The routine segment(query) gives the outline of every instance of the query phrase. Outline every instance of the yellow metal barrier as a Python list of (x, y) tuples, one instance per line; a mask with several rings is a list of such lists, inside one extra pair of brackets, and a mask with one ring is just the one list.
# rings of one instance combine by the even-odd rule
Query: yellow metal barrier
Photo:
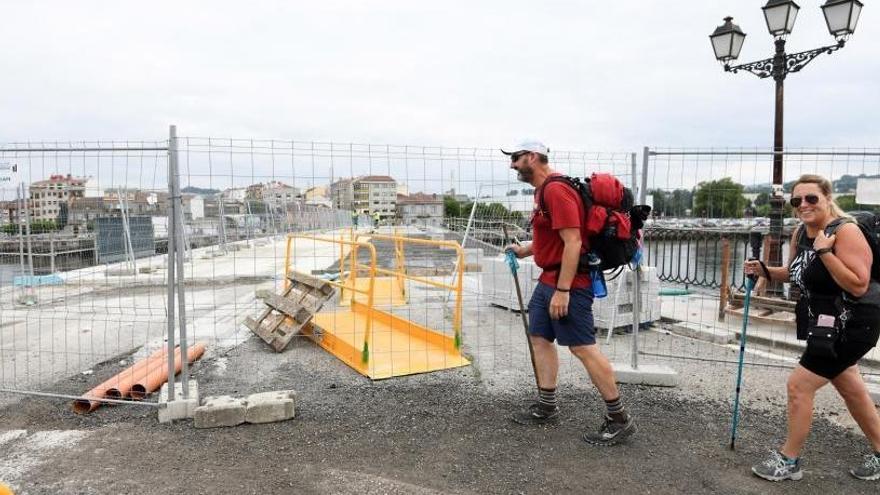
[[(300, 234), (289, 234), (286, 245), (285, 268), (285, 282), (289, 283), (288, 275), (291, 271), (292, 248), (294, 239), (300, 239), (321, 242), (336, 243), (341, 246), (341, 252), (347, 246), (352, 250), (352, 269), (356, 274), (356, 265), (353, 261), (357, 259), (358, 248), (365, 247), (370, 252), (369, 281), (366, 289), (359, 289), (355, 283), (355, 279), (349, 284), (328, 280), (327, 283), (337, 288), (349, 290), (353, 293), (363, 292), (367, 298), (367, 306), (372, 308), (376, 265), (376, 251), (374, 246), (366, 242), (359, 242), (355, 240), (346, 240), (341, 238)], [(369, 355), (369, 342), (372, 335), (372, 326), (373, 320), (372, 315), (368, 315), (365, 321), (365, 328), (361, 359), (366, 362)]]
[[(295, 240), (323, 242), (340, 245), (340, 281), (327, 281), (332, 285), (352, 295), (348, 309), (341, 308), (335, 311), (323, 311), (315, 314), (309, 333), (318, 344), (361, 373), (374, 379), (379, 379), (468, 365), (469, 361), (461, 356), (462, 281), (460, 276), (455, 285), (406, 274), (402, 249), (406, 243), (422, 244), (452, 248), (457, 251), (459, 270), (463, 269), (464, 257), (462, 248), (453, 241), (433, 241), (396, 236), (370, 235), (371, 239), (391, 241), (395, 243), (396, 271), (376, 267), (376, 250), (372, 243), (361, 240), (352, 232), (347, 239), (341, 236), (320, 236), (300, 234), (288, 234), (285, 267), (285, 275), (294, 269), (292, 262), (295, 257)], [(375, 307), (376, 274), (386, 274), (401, 282), (408, 280), (454, 291), (456, 295), (453, 319), (453, 337)], [(358, 252), (363, 247), (371, 253), (369, 266), (358, 263)], [(367, 274), (367, 284), (358, 283), (358, 274), (361, 270)], [(364, 295), (366, 300), (356, 300), (354, 294)], [(347, 261), (348, 277), (342, 274)], [(345, 256), (345, 247), (351, 251)]]
[[(455, 307), (453, 317), (453, 325), (455, 336), (456, 348), (461, 346), (461, 323), (463, 299), (463, 278), (460, 274), (455, 280), (453, 285), (407, 274), (402, 270), (397, 273), (377, 267), (375, 271), (379, 273), (392, 275), (396, 274), (400, 277), (428, 285), (455, 291)], [(400, 250), (403, 251), (404, 243), (434, 246), (440, 248), (446, 247), (456, 251), (456, 261), (457, 273), (464, 274), (464, 250), (456, 241), (438, 241), (432, 240), (372, 234), (371, 239), (385, 240), (399, 242), (401, 246)]]
[[(397, 239), (393, 241), (394, 245), (394, 273), (390, 276), (376, 277), (374, 281), (374, 306), (404, 306), (408, 303), (404, 273), (406, 272), (406, 262), (402, 237), (396, 235)], [(354, 292), (348, 293), (343, 291), (340, 304), (348, 307), (354, 299), (364, 304), (363, 293)], [(349, 267), (349, 271), (341, 270), (351, 279), (353, 284), (362, 289), (365, 287), (367, 280), (358, 278), (359, 274)], [(351, 230), (352, 239), (356, 240), (360, 237), (367, 243), (376, 236), (369, 234), (358, 234)], [(341, 252), (339, 267), (344, 267), (351, 262)], [(382, 274), (389, 274), (388, 270), (383, 270)], [(352, 253), (347, 257), (350, 258)]]

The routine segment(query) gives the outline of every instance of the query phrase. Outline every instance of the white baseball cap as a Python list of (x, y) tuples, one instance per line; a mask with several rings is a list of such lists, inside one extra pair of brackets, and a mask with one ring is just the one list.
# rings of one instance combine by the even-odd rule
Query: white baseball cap
[(533, 152), (548, 156), (550, 150), (540, 141), (533, 139), (525, 139), (512, 146), (506, 146), (507, 150), (503, 148), (500, 151), (506, 155), (511, 155), (523, 151)]

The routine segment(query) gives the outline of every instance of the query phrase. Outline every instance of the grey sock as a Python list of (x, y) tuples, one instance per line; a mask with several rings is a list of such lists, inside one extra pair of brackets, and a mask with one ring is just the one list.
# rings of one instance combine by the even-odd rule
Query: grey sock
[(548, 408), (555, 408), (557, 405), (557, 399), (556, 388), (548, 389), (543, 388), (539, 388), (539, 403), (544, 406)]
[(614, 421), (620, 423), (626, 422), (628, 418), (626, 411), (619, 396), (612, 400), (606, 400), (605, 402), (607, 410), (607, 415)]

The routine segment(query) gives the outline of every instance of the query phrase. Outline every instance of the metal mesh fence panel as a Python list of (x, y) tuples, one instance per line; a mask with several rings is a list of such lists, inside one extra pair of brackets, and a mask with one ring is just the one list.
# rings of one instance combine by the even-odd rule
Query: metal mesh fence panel
[[(653, 200), (654, 216), (646, 230), (645, 249), (646, 264), (655, 270), (663, 286), (661, 300), (663, 322), (646, 335), (639, 348), (648, 360), (671, 363), (681, 359), (717, 362), (718, 374), (735, 372), (739, 335), (742, 330), (742, 309), (744, 288), (743, 261), (756, 254), (766, 260), (770, 224), (768, 194), (771, 190), (773, 153), (757, 149), (726, 149), (647, 149), (646, 172), (648, 198)], [(779, 297), (765, 298), (763, 283), (758, 285), (752, 300), (748, 332), (750, 347), (745, 360), (747, 364), (791, 368), (797, 361), (804, 345), (795, 339), (793, 307), (799, 295), (785, 283)], [(835, 198), (846, 210), (875, 208), (854, 203), (858, 177), (877, 176), (880, 172), (880, 152), (870, 149), (799, 149), (786, 151), (784, 162), (785, 200), (789, 197), (792, 183), (803, 174), (819, 174), (833, 180)], [(792, 233), (799, 223), (786, 202), (783, 220), (782, 261), (787, 264)], [(880, 354), (875, 349), (867, 355), (868, 371), (880, 361)], [(714, 345), (696, 353), (697, 341), (710, 341)]]
[[(296, 366), (318, 368), (326, 365), (328, 352), (355, 369), (376, 378), (458, 365), (456, 352), (435, 354), (410, 336), (415, 332), (448, 339), (465, 360), (478, 360), (483, 373), (507, 374), (528, 364), (528, 355), (513, 288), (511, 273), (503, 260), (504, 232), (522, 242), (531, 239), (528, 224), (533, 202), (531, 186), (517, 181), (508, 159), (495, 149), (451, 148), (192, 137), (180, 139), (180, 164), (190, 255), (187, 262), (187, 296), (194, 340), (206, 340), (221, 350), (253, 338), (264, 340), (267, 352), (288, 352)], [(612, 172), (630, 185), (636, 159), (632, 153), (554, 152), (550, 158), (554, 170), (583, 177), (598, 171)], [(523, 289), (534, 287), (539, 271), (526, 265), (521, 273)], [(612, 355), (628, 352), (629, 341), (618, 335), (606, 349)], [(584, 371), (565, 355), (563, 371)], [(187, 195), (202, 197), (203, 205), (187, 208)], [(362, 327), (361, 317), (372, 320), (372, 331)], [(367, 284), (375, 280), (370, 303)], [(315, 297), (321, 289), (333, 295)], [(191, 239), (208, 238), (202, 246)], [(404, 336), (397, 327), (409, 329)], [(285, 301), (299, 301), (287, 307)]]
[(0, 147), (0, 163), (15, 165), (15, 180), (5, 182), (0, 192), (3, 231), (0, 244), (0, 389), (75, 395), (83, 393), (76, 376), (89, 383), (102, 372), (101, 363), (137, 350), (143, 354), (161, 347), (165, 328), (165, 282), (153, 279), (164, 263), (163, 250), (168, 238), (154, 234), (154, 220), (165, 214), (167, 195), (167, 142), (44, 142), (12, 143)]
[[(502, 386), (521, 386), (530, 367), (512, 276), (502, 253), (507, 242), (531, 240), (529, 218), (534, 206), (532, 186), (518, 181), (508, 159), (497, 150), (199, 137), (180, 137), (177, 146), (183, 227), (175, 239), (184, 249), (186, 333), (190, 343), (202, 343), (217, 357), (248, 341), (262, 347), (266, 358), (278, 352), (303, 370), (328, 368), (379, 378), (477, 364), (481, 373)], [(15, 143), (0, 149), (0, 164), (14, 164), (23, 187), (2, 183), (2, 314), (0, 318), (1, 388), (6, 390), (82, 394), (70, 377), (102, 372), (110, 358), (137, 359), (161, 347), (167, 335), (168, 301), (167, 267), (169, 186), (167, 141), (152, 143)], [(598, 337), (606, 355), (618, 363), (630, 363), (634, 346), (645, 364), (695, 359), (718, 363), (718, 374), (731, 373), (736, 358), (743, 259), (750, 255), (756, 234), (764, 238), (768, 227), (766, 195), (772, 155), (758, 150), (650, 150), (642, 174), (635, 154), (556, 151), (549, 156), (553, 170), (579, 177), (610, 171), (638, 193), (643, 188), (655, 212), (645, 232), (637, 347), (631, 334), (636, 290), (630, 270), (608, 281), (608, 296), (593, 303)], [(871, 150), (789, 151), (785, 160), (786, 182), (808, 172), (834, 178), (838, 199), (845, 203), (857, 176), (877, 174), (879, 154)], [(799, 352), (791, 322), (780, 318), (792, 301), (759, 300), (750, 329), (754, 343), (746, 363), (770, 366), (792, 366)], [(526, 304), (541, 271), (529, 260), (521, 260), (519, 276)], [(563, 380), (584, 380), (581, 364), (562, 353)], [(797, 221), (786, 219), (782, 258), (787, 259), (787, 238)]]

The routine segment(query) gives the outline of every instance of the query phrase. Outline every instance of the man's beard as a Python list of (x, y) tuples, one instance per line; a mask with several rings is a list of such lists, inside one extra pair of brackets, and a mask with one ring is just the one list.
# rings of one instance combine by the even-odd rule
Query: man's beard
[(534, 174), (532, 169), (529, 167), (524, 167), (517, 170), (517, 177), (519, 181), (527, 183), (531, 183)]

